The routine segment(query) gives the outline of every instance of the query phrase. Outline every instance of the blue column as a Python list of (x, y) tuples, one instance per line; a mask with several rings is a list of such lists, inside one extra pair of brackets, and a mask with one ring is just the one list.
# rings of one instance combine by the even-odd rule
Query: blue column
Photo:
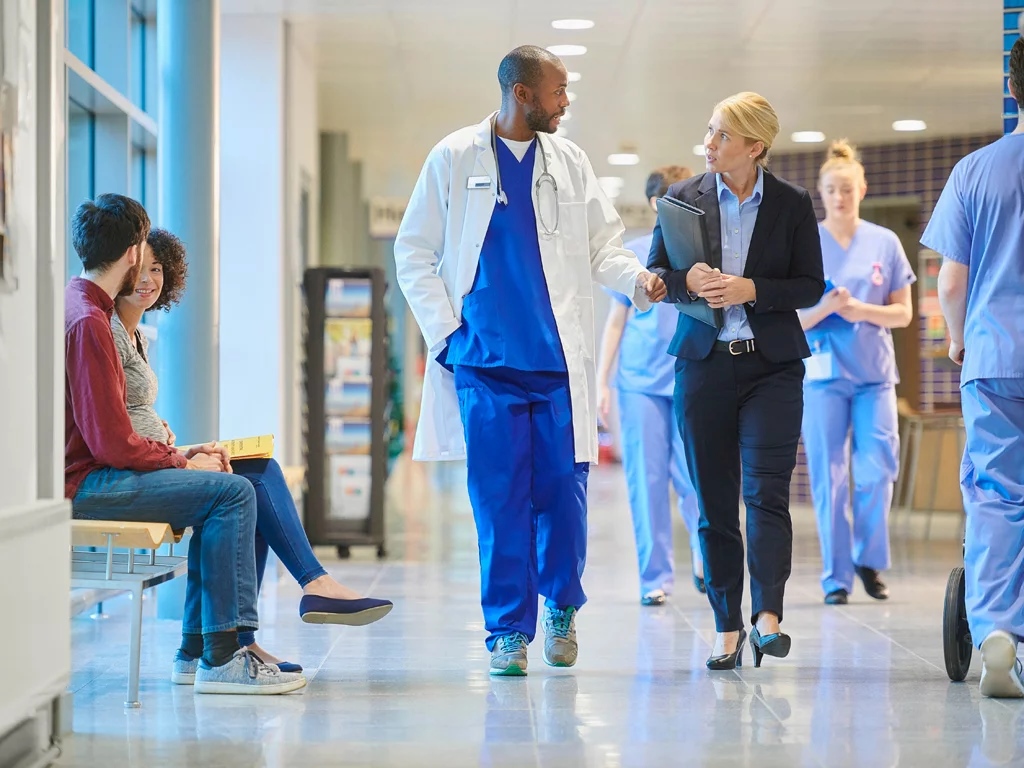
[(159, 124), (158, 150), (159, 210), (153, 222), (181, 237), (188, 250), (188, 283), (182, 303), (167, 314), (160, 313), (156, 367), (160, 383), (158, 410), (176, 433), (180, 445), (218, 438), (219, 408), (219, 156), (220, 0), (157, 0)]
[(1009, 93), (1008, 83), (1010, 51), (1015, 42), (1024, 32), (1024, 0), (1004, 0), (1003, 48), (1004, 78), (1003, 111), (1003, 127), (1005, 135), (1011, 133), (1016, 129), (1018, 120), (1018, 105)]

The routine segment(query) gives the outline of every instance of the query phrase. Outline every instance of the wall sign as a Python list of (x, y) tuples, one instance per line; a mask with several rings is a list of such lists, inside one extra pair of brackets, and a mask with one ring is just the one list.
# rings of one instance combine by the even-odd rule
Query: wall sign
[(396, 236), (408, 203), (407, 198), (383, 197), (374, 197), (369, 200), (369, 234), (372, 239), (391, 239)]

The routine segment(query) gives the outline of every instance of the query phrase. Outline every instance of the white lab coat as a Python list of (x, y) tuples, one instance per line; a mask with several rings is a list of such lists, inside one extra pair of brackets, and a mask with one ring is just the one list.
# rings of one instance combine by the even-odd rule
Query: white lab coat
[[(420, 415), (412, 458), (425, 461), (463, 459), (466, 453), (463, 428), (453, 375), (435, 361), (450, 335), (460, 326), (463, 299), (470, 291), (477, 272), (480, 253), (496, 201), (494, 160), (489, 119), (455, 132), (438, 143), (429, 154), (410, 199), (395, 242), (396, 276), (428, 347)], [(634, 254), (622, 247), (623, 223), (602, 191), (587, 156), (578, 146), (563, 138), (545, 133), (535, 159), (534, 183), (542, 172), (541, 147), (557, 186), (559, 221), (556, 235), (543, 234), (536, 193), (534, 199), (542, 264), (569, 377), (576, 461), (595, 463), (598, 458), (593, 280), (630, 297), (640, 311), (650, 307), (645, 294), (636, 285), (637, 276), (646, 271)], [(553, 194), (546, 183), (541, 196), (545, 224), (554, 225)], [(468, 189), (470, 177), (485, 177), (492, 181), (489, 187)]]

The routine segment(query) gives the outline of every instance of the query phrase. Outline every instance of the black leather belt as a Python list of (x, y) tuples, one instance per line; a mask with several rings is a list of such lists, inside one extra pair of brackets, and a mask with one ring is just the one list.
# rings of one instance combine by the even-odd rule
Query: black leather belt
[(714, 347), (714, 351), (719, 352), (727, 352), (734, 356), (746, 354), (756, 351), (756, 342), (751, 338), (750, 340), (735, 340), (730, 342), (720, 341), (716, 341)]

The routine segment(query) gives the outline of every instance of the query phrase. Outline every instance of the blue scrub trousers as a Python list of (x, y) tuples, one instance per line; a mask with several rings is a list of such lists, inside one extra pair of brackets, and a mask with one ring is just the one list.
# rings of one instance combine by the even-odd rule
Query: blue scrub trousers
[(660, 589), (670, 595), (674, 584), (674, 568), (672, 522), (669, 493), (670, 481), (677, 494), (679, 510), (689, 533), (691, 556), (700, 551), (698, 502), (689, 477), (682, 440), (673, 415), (673, 398), (639, 392), (619, 391), (619, 404), (623, 460), (634, 527), (639, 569), (641, 596)]
[(576, 463), (568, 375), (563, 372), (528, 372), (505, 368), (479, 368), (455, 365), (454, 375), (466, 440), (468, 488), (477, 529), (481, 572), (481, 598), (489, 651), (499, 636), (521, 631), (531, 642), (536, 634), (539, 595), (545, 597), (547, 607), (579, 608), (587, 601), (580, 581), (585, 567), (587, 535), (587, 482), (590, 463)]
[(1024, 638), (1024, 438), (1024, 379), (976, 379), (964, 385), (961, 392), (966, 432), (966, 446), (961, 469), (961, 486), (966, 516), (965, 555), (967, 613), (973, 640), (978, 647), (993, 630), (1002, 630)]
[[(826, 594), (841, 589), (851, 593), (855, 576), (854, 565), (883, 571), (891, 567), (888, 520), (898, 468), (899, 440), (896, 396), (893, 384), (856, 384), (844, 378), (825, 381), (806, 382), (804, 389), (804, 413), (802, 430), (819, 533), (823, 565), (822, 586)], [(851, 441), (853, 454), (852, 543), (850, 520), (850, 457)]]

